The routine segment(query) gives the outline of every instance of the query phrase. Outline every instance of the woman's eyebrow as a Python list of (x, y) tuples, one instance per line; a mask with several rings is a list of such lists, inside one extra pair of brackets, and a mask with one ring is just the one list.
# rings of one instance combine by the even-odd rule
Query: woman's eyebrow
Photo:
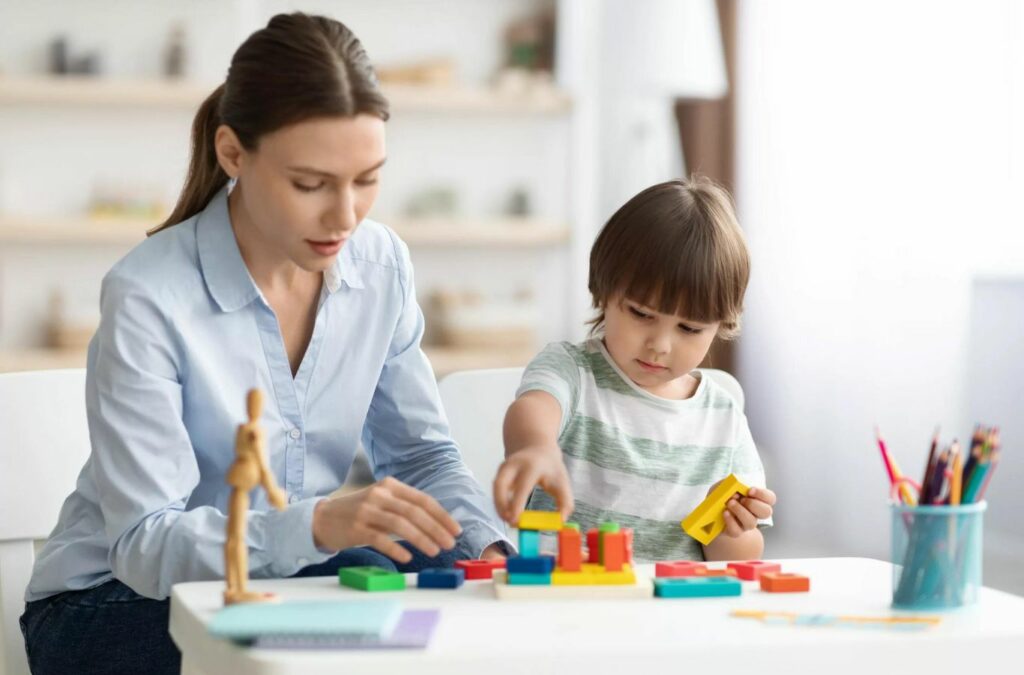
[[(300, 165), (286, 167), (288, 170), (296, 172), (310, 174), (333, 179), (337, 179), (338, 175), (331, 172), (313, 167)], [(361, 175), (374, 171), (382, 167), (388, 159), (385, 157), (371, 167), (360, 172)]]

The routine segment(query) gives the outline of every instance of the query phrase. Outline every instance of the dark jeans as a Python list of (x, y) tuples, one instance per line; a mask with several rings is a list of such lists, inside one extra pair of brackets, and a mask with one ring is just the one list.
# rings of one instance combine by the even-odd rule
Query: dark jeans
[[(168, 634), (169, 600), (154, 600), (140, 596), (118, 580), (112, 580), (91, 589), (66, 592), (27, 604), (20, 621), (31, 670), (36, 675), (77, 673), (83, 675), (95, 673), (114, 674), (118, 673), (179, 674), (181, 665), (180, 653)], [(325, 562), (303, 568), (294, 577), (337, 575), (338, 568), (371, 565), (405, 573), (418, 571), (428, 567), (451, 567), (457, 558), (458, 547), (431, 559), (402, 541), (414, 556), (409, 563), (398, 563), (369, 548), (346, 549)]]

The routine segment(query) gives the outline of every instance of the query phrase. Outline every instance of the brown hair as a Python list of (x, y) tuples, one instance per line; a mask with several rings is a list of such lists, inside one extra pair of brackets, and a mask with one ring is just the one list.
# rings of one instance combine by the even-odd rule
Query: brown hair
[(666, 314), (675, 314), (703, 322), (720, 322), (718, 337), (729, 339), (738, 333), (743, 298), (749, 278), (750, 263), (745, 240), (736, 218), (731, 198), (725, 189), (704, 177), (694, 176), (689, 179), (665, 182), (643, 190), (616, 211), (599, 234), (591, 250), (589, 286), (597, 316), (590, 321), (592, 335), (600, 330), (605, 320), (604, 308), (618, 293)]
[(260, 137), (290, 124), (320, 116), (353, 116), (363, 112), (388, 120), (390, 107), (379, 89), (377, 79), (365, 51), (356, 36), (340, 22), (320, 16), (292, 13), (273, 16), (266, 27), (253, 33), (233, 55), (225, 83), (216, 88), (201, 105), (193, 122), (191, 157), (186, 181), (173, 212), (162, 224), (150, 231), (150, 235), (189, 218), (203, 209), (228, 180), (217, 159), (214, 147), (214, 136), (221, 123), (230, 126), (246, 149), (251, 151), (257, 148)]

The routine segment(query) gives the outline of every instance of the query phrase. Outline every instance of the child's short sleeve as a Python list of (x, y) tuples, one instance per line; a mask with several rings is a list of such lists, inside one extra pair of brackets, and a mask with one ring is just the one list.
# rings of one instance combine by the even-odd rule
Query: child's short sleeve
[(550, 343), (526, 367), (520, 386), (515, 394), (517, 398), (530, 391), (545, 391), (558, 401), (562, 411), (562, 416), (559, 429), (560, 437), (577, 403), (580, 386), (580, 371), (578, 363), (570, 351), (571, 346), (566, 343)]
[[(750, 487), (767, 487), (764, 469), (752, 437), (745, 415), (738, 414), (736, 436), (737, 444), (734, 450), (731, 468), (731, 472), (735, 474), (741, 482)], [(769, 527), (773, 525), (773, 517), (758, 520), (758, 527)]]

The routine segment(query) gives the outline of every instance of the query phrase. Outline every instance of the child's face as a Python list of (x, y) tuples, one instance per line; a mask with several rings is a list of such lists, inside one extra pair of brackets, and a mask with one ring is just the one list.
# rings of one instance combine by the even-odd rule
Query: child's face
[(252, 234), (262, 243), (264, 248), (308, 271), (322, 271), (332, 265), (339, 251), (369, 211), (377, 196), (380, 168), (385, 158), (384, 122), (374, 115), (361, 114), (356, 116), (314, 118), (285, 127), (261, 137), (256, 151), (241, 151), (238, 169), (241, 197)]
[(637, 385), (652, 394), (666, 398), (682, 398), (690, 395), (692, 381), (687, 376), (704, 359), (718, 330), (720, 322), (708, 323), (696, 322), (680, 316), (660, 313), (642, 304), (619, 295), (611, 299), (605, 307), (605, 346), (618, 367)]

